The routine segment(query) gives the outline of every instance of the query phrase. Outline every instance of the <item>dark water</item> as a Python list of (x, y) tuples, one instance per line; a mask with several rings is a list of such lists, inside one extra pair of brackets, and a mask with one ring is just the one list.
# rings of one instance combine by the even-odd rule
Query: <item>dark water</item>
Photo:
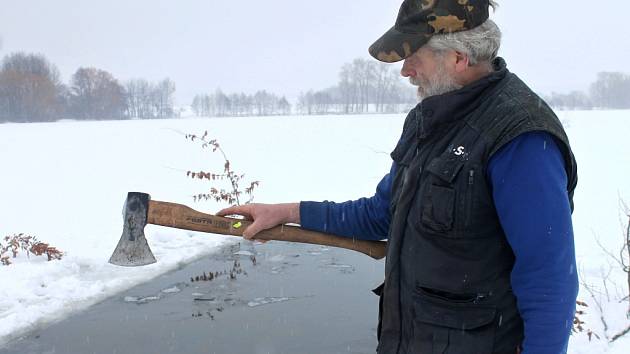
[(113, 297), (63, 321), (33, 332), (1, 349), (0, 354), (57, 353), (77, 354), (146, 353), (291, 353), (374, 353), (376, 346), (377, 298), (369, 291), (379, 284), (383, 276), (383, 263), (352, 251), (308, 245), (275, 242), (259, 245), (244, 243), (223, 248), (220, 252)]

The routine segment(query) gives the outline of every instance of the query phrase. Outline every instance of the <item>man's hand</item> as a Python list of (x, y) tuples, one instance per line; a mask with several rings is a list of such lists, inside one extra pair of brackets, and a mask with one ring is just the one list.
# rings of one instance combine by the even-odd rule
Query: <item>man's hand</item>
[(281, 224), (290, 223), (300, 223), (299, 203), (287, 203), (283, 204), (249, 204), (241, 206), (233, 206), (219, 211), (216, 215), (220, 216), (233, 215), (241, 215), (254, 222), (244, 230), (243, 237), (247, 239), (253, 239), (256, 234), (261, 231)]

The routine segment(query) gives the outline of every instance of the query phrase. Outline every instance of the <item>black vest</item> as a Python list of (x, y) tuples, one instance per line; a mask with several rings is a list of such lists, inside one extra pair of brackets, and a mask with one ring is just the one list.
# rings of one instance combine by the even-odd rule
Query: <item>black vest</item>
[(576, 163), (563, 127), (551, 109), (515, 75), (508, 72), (502, 59), (496, 59), (494, 73), (457, 91), (426, 99), (408, 114), (401, 139), (391, 155), (398, 167), (393, 180), (391, 213), (384, 287), (380, 287), (382, 305), (378, 353), (514, 354), (523, 339), (523, 323), (516, 306), (516, 299), (511, 290), (510, 277), (515, 258), (498, 219), (486, 171), (489, 159), (503, 146), (519, 135), (531, 131), (545, 131), (554, 136), (564, 157), (568, 180), (567, 188), (571, 202), (577, 181)]

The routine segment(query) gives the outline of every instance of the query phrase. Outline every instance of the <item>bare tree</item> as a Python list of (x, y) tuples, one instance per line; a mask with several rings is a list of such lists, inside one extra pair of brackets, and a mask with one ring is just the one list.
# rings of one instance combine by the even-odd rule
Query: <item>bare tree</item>
[(597, 80), (591, 85), (590, 90), (591, 98), (595, 106), (602, 108), (608, 108), (621, 109), (630, 108), (630, 76), (619, 72), (600, 72), (597, 76)]
[(357, 87), (355, 83), (352, 79), (352, 64), (344, 64), (341, 69), (339, 75), (339, 84), (338, 84), (340, 91), (341, 101), (343, 105), (343, 113), (347, 114), (353, 112), (353, 107), (357, 100)]
[(588, 109), (592, 108), (592, 104), (591, 100), (586, 93), (579, 91), (571, 91), (570, 93), (564, 94), (553, 92), (550, 97), (547, 97), (546, 101), (550, 106), (561, 109), (567, 109), (571, 110), (576, 109)]
[(151, 85), (146, 79), (134, 79), (126, 82), (125, 86), (127, 105), (127, 111), (126, 115), (131, 118), (154, 118), (153, 107), (151, 100)]
[(287, 97), (282, 96), (278, 101), (278, 106), (277, 104), (278, 110), (278, 112), (283, 115), (289, 115), (291, 112), (291, 105), (286, 98)]
[(126, 110), (126, 99), (125, 90), (111, 74), (103, 70), (92, 68), (79, 68), (72, 77), (71, 84), (71, 100), (72, 110), (77, 118), (82, 119), (122, 119)]
[(208, 95), (196, 95), (193, 100), (192, 107), (193, 110), (197, 116), (210, 116), (211, 114), (212, 98)]
[[(174, 99), (174, 95), (176, 88), (174, 82), (167, 78), (155, 83), (151, 83), (144, 79), (136, 79), (130, 80), (125, 83), (127, 108), (127, 116), (131, 118), (166, 118), (175, 116)], [(201, 103), (198, 98), (195, 105), (198, 109)]]
[(390, 73), (390, 68), (387, 64), (383, 63), (378, 63), (375, 68), (374, 74), (375, 78), (375, 88), (374, 86), (375, 97), (374, 98), (375, 108), (377, 112), (385, 112), (385, 99), (391, 89), (392, 85)]
[(231, 103), (228, 96), (219, 89), (218, 88), (215, 92), (213, 101), (215, 109), (213, 110), (215, 115), (220, 116), (227, 116), (231, 108)]
[(303, 91), (300, 95), (298, 99), (298, 111), (302, 113), (310, 115), (314, 113), (313, 111), (314, 101), (313, 96), (314, 94), (312, 90), (309, 90), (309, 91), (305, 93)]
[[(612, 252), (604, 246), (597, 240), (598, 246), (618, 265), (617, 269), (621, 269), (626, 275), (626, 283), (627, 287), (625, 293), (624, 291), (625, 297), (620, 301), (628, 301), (628, 306), (626, 310), (626, 318), (630, 320), (630, 209), (626, 203), (620, 198), (620, 206), (623, 213), (623, 217), (621, 223), (623, 231), (622, 234), (623, 243), (617, 252)], [(613, 342), (629, 333), (630, 333), (630, 325), (627, 325), (625, 328), (609, 338), (607, 334), (606, 336), (610, 342)], [(608, 276), (603, 278), (606, 291), (608, 294), (606, 283)], [(606, 329), (607, 325), (603, 317), (601, 319), (604, 324)], [(603, 312), (599, 303), (600, 313), (604, 313)], [(587, 290), (592, 291), (588, 287)], [(592, 292), (593, 299), (595, 299)]]
[(52, 64), (41, 54), (28, 54), (19, 52), (8, 55), (4, 58), (0, 72), (0, 119), (17, 122), (42, 121), (49, 121), (59, 117), (62, 111), (65, 87), (61, 82), (59, 72), (56, 67)]
[(626, 274), (627, 288), (626, 298), (628, 301), (627, 317), (630, 318), (630, 209), (627, 204), (620, 199), (620, 203), (624, 214), (627, 221), (625, 225), (623, 237), (623, 243), (619, 253), (618, 261), (622, 269)]
[(173, 117), (174, 113), (174, 95), (176, 88), (174, 82), (167, 78), (157, 83), (153, 88), (152, 93), (152, 101), (154, 106), (155, 116), (158, 118), (164, 118)]

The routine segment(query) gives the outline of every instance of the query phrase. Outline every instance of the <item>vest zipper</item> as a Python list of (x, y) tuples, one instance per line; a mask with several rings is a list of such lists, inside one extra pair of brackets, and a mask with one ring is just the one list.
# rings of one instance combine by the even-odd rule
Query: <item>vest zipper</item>
[(469, 227), (471, 223), (472, 198), (472, 194), (474, 181), (474, 173), (475, 171), (471, 169), (469, 172), (468, 177), (468, 183), (466, 191), (466, 216), (465, 227)]
[(482, 302), (491, 294), (489, 293), (478, 293), (476, 297), (473, 302), (473, 303), (477, 304)]

